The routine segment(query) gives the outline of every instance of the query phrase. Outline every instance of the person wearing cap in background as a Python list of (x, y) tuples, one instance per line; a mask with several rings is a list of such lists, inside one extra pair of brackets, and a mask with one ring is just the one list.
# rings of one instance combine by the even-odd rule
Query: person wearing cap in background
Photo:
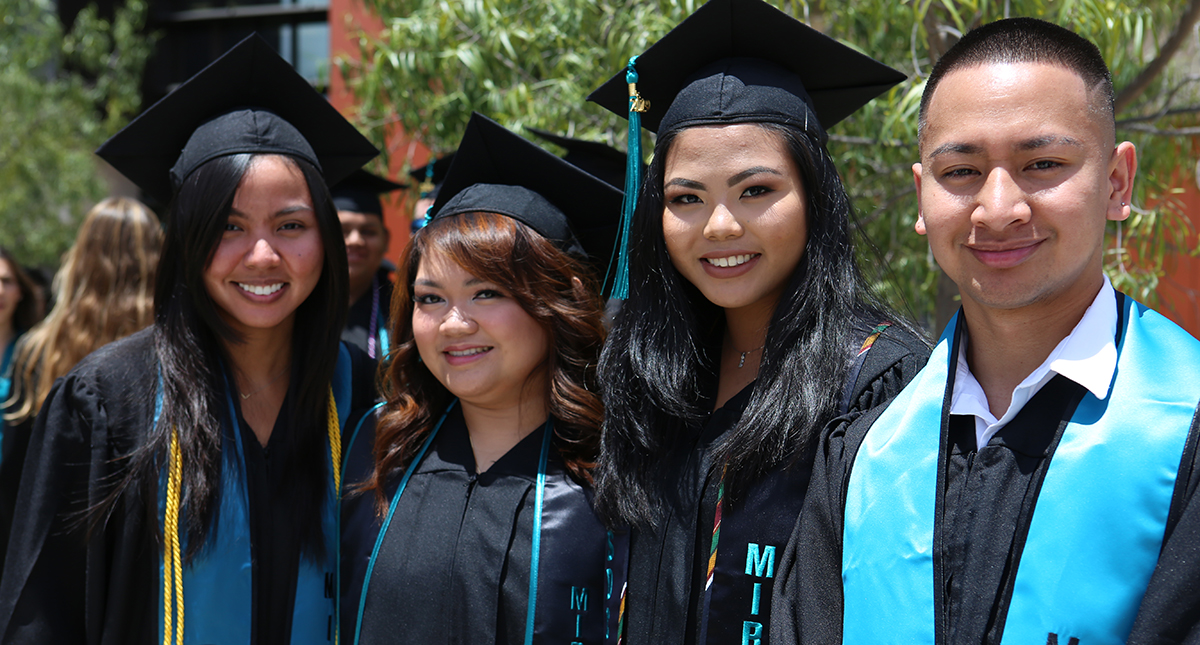
[(348, 299), (346, 257), (339, 223), (325, 183), (341, 180), (378, 152), (263, 40), (253, 34), (143, 113), (96, 152), (160, 203), (170, 203), (162, 258), (156, 276), (154, 325), (94, 352), (56, 383), (36, 421), (16, 504), (16, 515), (0, 590), (0, 618), (4, 643), (329, 643), (336, 637), (336, 592), (331, 594), (338, 556), (337, 518), (342, 428), (353, 407), (373, 402), (373, 361), (339, 343)]
[(426, 224), (430, 208), (437, 198), (440, 187), (453, 160), (455, 153), (451, 152), (435, 160), (431, 157), (428, 163), (420, 167), (410, 170), (409, 175), (418, 187), (418, 197), (415, 203), (412, 217), (411, 232), (414, 233)]
[[(629, 523), (633, 527), (627, 600), (627, 642), (634, 644), (767, 643), (774, 573), (802, 504), (819, 433), (837, 415), (855, 416), (893, 396), (924, 362), (928, 349), (922, 335), (870, 295), (854, 257), (848, 197), (824, 145), (827, 129), (903, 78), (898, 72), (823, 35), (759, 0), (713, 0), (700, 8), (589, 97), (622, 116), (633, 103), (633, 117), (658, 134), (655, 152), (630, 225), (627, 297), (602, 354), (600, 373), (606, 415), (597, 478), (597, 508), (611, 525)], [(633, 157), (639, 133), (632, 131), (629, 142)], [(619, 270), (615, 293), (624, 286)]]
[(382, 376), (383, 408), (353, 435), (346, 476), (370, 493), (348, 501), (343, 518), (343, 633), (355, 643), (616, 643), (620, 586), (624, 568), (624, 538), (608, 534), (590, 506), (591, 468), (596, 457), (602, 414), (594, 373), (604, 333), (597, 270), (606, 266), (614, 241), (622, 193), (478, 114), (474, 114), (433, 209), (431, 222), (416, 234), (403, 254), (391, 320), (395, 350)]
[(892, 403), (827, 436), (793, 543), (809, 552), (787, 575), (780, 601), (780, 643), (1012, 643), (1085, 645), (1200, 643), (1200, 507), (1197, 503), (1200, 343), (1162, 316), (1114, 290), (1102, 270), (1106, 223), (1129, 217), (1137, 154), (1131, 142), (1116, 143), (1111, 75), (1097, 46), (1067, 29), (1034, 18), (1016, 18), (983, 25), (962, 37), (935, 65), (926, 82), (919, 113), (920, 162), (913, 166), (920, 206), (915, 230), (928, 238), (933, 257), (959, 287), (963, 301), (924, 368)]
[(332, 188), (331, 192), (341, 225), (346, 248), (349, 271), (350, 309), (341, 339), (362, 349), (373, 359), (381, 359), (386, 356), (388, 348), (387, 318), (393, 289), (390, 267), (384, 266), (384, 258), (390, 239), (390, 234), (384, 223), (382, 205), (380, 195), (407, 187), (360, 169)]
[(603, 143), (557, 135), (548, 131), (534, 128), (527, 128), (530, 133), (545, 141), (563, 148), (566, 153), (561, 157), (570, 164), (619, 189), (623, 189), (627, 162), (627, 154)]

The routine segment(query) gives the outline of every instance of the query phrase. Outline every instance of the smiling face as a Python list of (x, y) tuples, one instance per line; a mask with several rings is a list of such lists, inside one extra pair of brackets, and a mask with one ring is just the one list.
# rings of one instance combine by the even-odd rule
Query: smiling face
[(751, 123), (731, 125), (691, 127), (679, 133), (668, 151), (664, 171), (663, 232), (668, 253), (675, 268), (711, 302), (728, 310), (749, 307), (774, 308), (804, 252), (807, 239), (806, 197), (799, 171), (780, 136)]
[(4, 325), (11, 324), (18, 305), (24, 296), (21, 290), (16, 274), (11, 265), (7, 260), (0, 258), (0, 319)]
[(379, 270), (388, 246), (389, 236), (380, 216), (348, 211), (337, 211), (341, 225), (347, 252), (351, 293), (357, 293), (366, 288), (372, 277)]
[(945, 75), (928, 105), (927, 128), (921, 143), (921, 162), (913, 167), (921, 207), (916, 232), (927, 236), (935, 259), (959, 287), (966, 310), (1014, 310), (1029, 307), (1061, 309), (1090, 304), (1102, 283), (1101, 266), (1105, 221), (1125, 219), (1137, 157), (1128, 141), (1114, 149), (1110, 126), (1091, 108), (1094, 98), (1079, 75), (1063, 67), (1039, 63), (984, 64), (960, 69)]
[(246, 336), (256, 330), (291, 330), (296, 309), (308, 298), (320, 279), (324, 256), (324, 249), (307, 183), (299, 168), (279, 155), (254, 157), (235, 194), (224, 233), (204, 272), (204, 284), (220, 315), (238, 333)]
[(445, 388), (464, 402), (483, 407), (507, 407), (532, 397), (546, 398), (547, 393), (547, 362), (550, 346), (549, 334), (520, 305), (507, 290), (496, 284), (478, 279), (457, 264), (441, 256), (433, 255), (421, 259), (413, 286), (414, 308), (412, 318), (413, 336), (423, 363)]

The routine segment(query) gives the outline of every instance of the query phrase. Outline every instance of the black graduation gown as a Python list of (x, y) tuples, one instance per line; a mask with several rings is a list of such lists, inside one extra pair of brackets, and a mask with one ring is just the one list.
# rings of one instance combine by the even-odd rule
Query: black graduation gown
[[(106, 523), (92, 532), (80, 520), (85, 509), (100, 502), (122, 476), (126, 456), (143, 444), (152, 424), (157, 372), (151, 328), (96, 350), (55, 384), (34, 427), (16, 501), (16, 514), (0, 588), (0, 623), (4, 643), (149, 643), (157, 641), (161, 595), (157, 503), (132, 490), (123, 493)], [(288, 504), (276, 503), (290, 490), (278, 464), (272, 464), (270, 452), (291, 437), (289, 391), (267, 449), (260, 446), (245, 421), (240, 422), (246, 454), (255, 601), (251, 628), (254, 643), (288, 643), (300, 550)], [(369, 405), (373, 397), (373, 362), (351, 348), (355, 396), (351, 408)]]
[[(449, 413), (438, 435), (404, 490), (381, 546), (365, 591), (360, 643), (521, 644), (525, 637), (536, 478), (544, 428), (531, 433), (482, 474), (476, 474), (474, 458), (460, 407)], [(547, 470), (546, 500), (542, 517), (537, 622), (552, 632), (549, 638), (541, 637), (533, 642), (600, 644), (604, 642), (606, 529), (591, 511), (590, 494), (568, 477), (556, 452), (551, 448)], [(374, 512), (373, 494), (349, 498), (343, 506), (342, 597), (343, 643), (353, 642), (365, 570), (382, 521)], [(365, 474), (364, 428), (351, 449), (349, 473)], [(395, 493), (399, 478), (390, 485), (389, 498)]]
[[(17, 491), (19, 486), (22, 469), (29, 442), (29, 437), (34, 424), (34, 418), (30, 417), (18, 423), (6, 422), (4, 429), (3, 436), (0, 440), (0, 575), (3, 571), (4, 555), (7, 549), (7, 544), (14, 519)], [(18, 408), (22, 402), (19, 398), (10, 408)]]
[[(1012, 594), (1016, 562), (1031, 522), (1036, 496), (1051, 461), (1050, 457), (1086, 389), (1080, 385), (1056, 374), (982, 450), (976, 448), (974, 417), (951, 414), (946, 479), (934, 548), (941, 565), (941, 581), (934, 589), (939, 644), (1000, 644), (1002, 624)], [(843, 607), (841, 567), (846, 487), (856, 454), (873, 422), (887, 407), (882, 407), (830, 433), (819, 450), (809, 496), (792, 543), (798, 554), (788, 550), (780, 573), (783, 590), (774, 607), (777, 622), (771, 636), (777, 644), (808, 643), (835, 644), (842, 641)], [(1200, 643), (1200, 504), (1191, 501), (1200, 477), (1197, 424), (1194, 419), (1185, 449), (1159, 560), (1127, 643)]]
[[(348, 344), (356, 346), (364, 352), (368, 352), (368, 341), (372, 327), (373, 289), (368, 289), (360, 298), (351, 305), (341, 339)], [(394, 287), (388, 270), (382, 267), (376, 272), (375, 279), (379, 287), (378, 318), (374, 327), (376, 335), (376, 359), (381, 358), (381, 353), (378, 347), (378, 330), (387, 328), (390, 310), (390, 305)]]
[[(667, 517), (657, 528), (639, 527), (631, 535), (626, 641), (632, 645), (674, 645), (699, 643), (702, 630), (707, 630), (707, 642), (742, 644), (744, 635), (752, 644), (767, 645), (774, 576), (804, 499), (812, 464), (812, 455), (802, 455), (792, 464), (778, 469), (753, 485), (739, 501), (724, 505), (716, 573), (707, 622), (701, 619), (705, 611), (704, 595), (720, 478), (709, 476), (708, 450), (711, 445), (736, 425), (750, 399), (752, 384), (711, 414), (694, 436), (694, 444), (681, 446), (665, 461), (663, 477), (680, 483), (667, 497)], [(924, 364), (929, 354), (928, 344), (896, 327), (889, 327), (866, 354), (851, 394), (847, 417), (852, 418), (894, 397)]]

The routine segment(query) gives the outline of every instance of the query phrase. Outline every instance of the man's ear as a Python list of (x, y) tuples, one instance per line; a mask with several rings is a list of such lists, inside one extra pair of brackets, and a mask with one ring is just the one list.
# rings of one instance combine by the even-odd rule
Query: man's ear
[(1122, 221), (1128, 218), (1131, 212), (1131, 205), (1133, 184), (1137, 168), (1137, 160), (1136, 147), (1130, 142), (1126, 141), (1119, 144), (1115, 149), (1109, 164), (1109, 172), (1110, 194), (1108, 200), (1106, 215), (1108, 220), (1117, 221)]
[(921, 163), (914, 163), (912, 168), (918, 203), (918, 213), (914, 228), (917, 234), (924, 235), (927, 233), (923, 216), (923, 211), (921, 208), (921, 190), (922, 172), (923, 168)]

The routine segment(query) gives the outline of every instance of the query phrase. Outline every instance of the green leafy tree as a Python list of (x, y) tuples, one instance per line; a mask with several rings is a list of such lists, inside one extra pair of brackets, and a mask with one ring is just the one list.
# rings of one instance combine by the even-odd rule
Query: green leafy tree
[(62, 253), (71, 244), (85, 211), (109, 190), (92, 151), (137, 112), (140, 104), (139, 86), (142, 70), (151, 50), (151, 40), (141, 32), (147, 7), (144, 0), (129, 0), (110, 21), (99, 17), (94, 5), (79, 13), (70, 32), (65, 33), (50, 0), (0, 0), (0, 239), (23, 263), (55, 267)]
[[(1106, 257), (1106, 268), (1119, 287), (1149, 301), (1170, 253), (1186, 251), (1196, 238), (1170, 188), (1180, 168), (1191, 168), (1189, 137), (1199, 136), (1200, 84), (1195, 26), (1200, 15), (1200, 1), (1115, 0), (823, 0), (770, 0), (786, 12), (909, 74), (904, 82), (831, 130), (830, 151), (836, 158), (857, 209), (866, 253), (881, 255), (885, 263), (869, 257), (864, 266), (881, 268), (874, 277), (883, 292), (933, 327), (940, 327), (956, 305), (954, 287), (935, 266), (925, 241), (911, 230), (917, 210), (910, 165), (917, 160), (916, 117), (925, 78), (936, 58), (970, 27), (1007, 16), (1036, 16), (1067, 26), (1096, 41), (1111, 66), (1118, 94), (1119, 136), (1137, 143), (1141, 164), (1133, 218), (1112, 228), (1113, 245)], [(384, 21), (384, 32), (360, 34), (361, 62), (338, 62), (360, 103), (359, 121), (381, 145), (395, 125), (440, 153), (455, 148), (472, 109), (483, 112), (512, 128), (537, 127), (624, 146), (626, 122), (585, 101), (583, 97), (699, 6), (700, 0), (367, 0), (368, 6)]]

